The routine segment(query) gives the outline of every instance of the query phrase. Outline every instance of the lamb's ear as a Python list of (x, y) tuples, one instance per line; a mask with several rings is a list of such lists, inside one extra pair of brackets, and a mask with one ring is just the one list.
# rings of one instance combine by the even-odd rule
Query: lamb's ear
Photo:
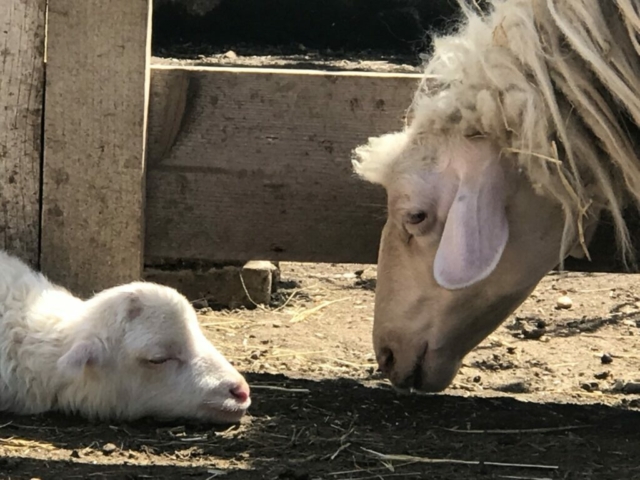
[(104, 345), (97, 339), (81, 340), (74, 343), (70, 349), (58, 360), (57, 365), (60, 370), (70, 375), (76, 375), (82, 372), (86, 366), (93, 366), (101, 365), (104, 361), (106, 354)]
[(464, 166), (455, 169), (458, 173), (459, 183), (458, 189), (445, 223), (443, 234), (434, 261), (434, 277), (441, 286), (448, 289), (458, 289), (467, 287), (486, 278), (497, 266), (509, 237), (509, 230), (505, 207), (505, 197), (506, 189), (504, 173), (499, 163), (497, 154), (490, 149), (473, 147), (462, 152), (463, 158), (456, 158), (455, 164)]
[(142, 314), (144, 307), (140, 297), (140, 292), (137, 290), (125, 293), (120, 305), (118, 314), (123, 321), (128, 322), (136, 319)]

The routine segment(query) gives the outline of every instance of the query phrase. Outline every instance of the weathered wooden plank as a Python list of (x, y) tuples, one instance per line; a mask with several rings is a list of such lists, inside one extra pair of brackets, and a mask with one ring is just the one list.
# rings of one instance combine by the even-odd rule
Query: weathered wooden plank
[(146, 261), (151, 264), (168, 260), (244, 261), (254, 259), (329, 262), (375, 262), (381, 227), (384, 221), (385, 196), (383, 190), (357, 179), (351, 171), (351, 150), (369, 137), (400, 128), (418, 80), (418, 75), (338, 73), (281, 70), (170, 68), (153, 67), (152, 72), (146, 218)]
[(142, 273), (144, 178), (151, 22), (151, 0), (56, 0), (49, 3), (43, 194), (42, 245), (41, 262), (43, 271), (56, 281), (83, 295), (115, 284), (140, 278)]
[[(246, 261), (254, 258), (318, 262), (375, 263), (380, 232), (384, 219), (384, 191), (354, 178), (349, 160), (351, 149), (369, 136), (397, 129), (415, 88), (415, 76), (407, 75), (301, 72), (278, 70), (172, 68), (157, 67), (152, 69), (152, 98), (149, 123), (149, 159), (147, 207), (146, 263), (151, 264), (195, 260), (210, 262)], [(565, 268), (572, 271), (623, 272), (623, 265), (617, 255), (611, 219), (604, 218), (594, 237), (590, 250), (592, 261), (568, 259)], [(625, 215), (636, 247), (640, 252), (640, 214), (630, 208)]]
[(44, 81), (45, 0), (35, 0), (27, 2), (20, 0), (3, 0), (0, 4), (0, 249), (5, 249), (18, 256), (34, 267), (38, 266), (39, 245), (41, 140)]

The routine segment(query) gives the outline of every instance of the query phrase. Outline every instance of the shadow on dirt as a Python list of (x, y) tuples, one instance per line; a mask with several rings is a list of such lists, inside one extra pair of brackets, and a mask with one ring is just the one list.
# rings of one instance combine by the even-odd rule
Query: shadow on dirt
[[(280, 375), (246, 374), (253, 387), (254, 403), (249, 416), (241, 424), (228, 428), (181, 422), (165, 424), (148, 420), (126, 424), (89, 423), (81, 419), (52, 415), (29, 417), (0, 415), (0, 447), (14, 449), (0, 460), (0, 470), (14, 478), (87, 478), (211, 478), (225, 470), (225, 479), (304, 479), (325, 478), (344, 479), (385, 478), (391, 474), (389, 465), (393, 464), (396, 477), (442, 479), (508, 478), (625, 479), (640, 478), (636, 455), (640, 446), (640, 412), (599, 405), (545, 404), (524, 402), (508, 397), (481, 398), (445, 395), (401, 396), (385, 385), (368, 387), (353, 380), (337, 379), (314, 381), (288, 378)], [(438, 462), (408, 458), (382, 462), (373, 452), (447, 460)], [(495, 462), (515, 465), (491, 465)], [(472, 462), (466, 465), (456, 461)]]

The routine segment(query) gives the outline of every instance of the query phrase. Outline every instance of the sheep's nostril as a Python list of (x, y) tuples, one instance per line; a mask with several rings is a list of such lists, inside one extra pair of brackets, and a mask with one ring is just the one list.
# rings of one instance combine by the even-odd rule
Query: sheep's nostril
[(413, 370), (411, 372), (408, 376), (397, 384), (401, 388), (409, 389), (412, 388), (416, 390), (421, 390), (424, 383), (423, 370), (427, 352), (428, 350), (428, 344), (426, 343), (416, 359)]
[(233, 387), (229, 389), (230, 394), (237, 400), (242, 403), (243, 403), (249, 398), (250, 394), (250, 390), (248, 384), (243, 383)]
[(391, 349), (387, 348), (383, 348), (380, 352), (377, 359), (380, 370), (387, 376), (392, 370), (395, 362), (395, 358), (393, 353)]

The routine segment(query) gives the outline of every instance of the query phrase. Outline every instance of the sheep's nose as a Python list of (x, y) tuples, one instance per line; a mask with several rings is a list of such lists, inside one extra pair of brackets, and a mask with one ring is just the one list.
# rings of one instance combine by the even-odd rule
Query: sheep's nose
[(395, 362), (395, 358), (393, 352), (390, 348), (385, 348), (380, 349), (380, 352), (377, 356), (377, 360), (379, 369), (384, 375), (388, 377), (391, 373), (394, 367)]
[(241, 403), (243, 403), (249, 399), (250, 395), (250, 388), (247, 382), (243, 380), (230, 388), (229, 392), (235, 399)]
[(429, 346), (425, 343), (417, 351), (409, 348), (401, 349), (397, 349), (396, 353), (389, 347), (386, 346), (379, 349), (377, 359), (380, 371), (391, 381), (392, 385), (398, 389), (403, 390), (415, 389), (420, 390), (424, 388), (426, 355)]

